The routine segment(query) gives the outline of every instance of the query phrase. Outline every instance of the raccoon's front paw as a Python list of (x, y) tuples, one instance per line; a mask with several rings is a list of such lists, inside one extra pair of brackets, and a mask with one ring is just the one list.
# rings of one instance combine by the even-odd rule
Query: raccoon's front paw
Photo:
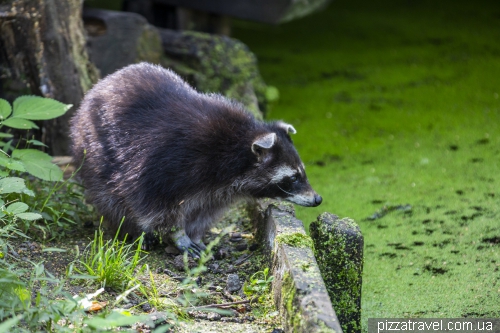
[(187, 252), (189, 256), (195, 259), (199, 259), (201, 257), (201, 253), (205, 248), (205, 246), (194, 242), (183, 232), (178, 232), (172, 235), (172, 239), (175, 245), (182, 253)]

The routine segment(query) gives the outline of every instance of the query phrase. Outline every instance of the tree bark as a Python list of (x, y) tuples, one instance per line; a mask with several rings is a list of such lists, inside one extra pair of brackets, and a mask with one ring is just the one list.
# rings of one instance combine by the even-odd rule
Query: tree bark
[(56, 119), (47, 121), (42, 124), (42, 139), (50, 148), (52, 155), (66, 155), (69, 151), (69, 119), (72, 113), (78, 106), (84, 94), (97, 80), (99, 76), (98, 71), (89, 60), (85, 45), (85, 40), (81, 13), (82, 9), (82, 0), (14, 0), (0, 5), (0, 74), (2, 79), (22, 81), (26, 84), (32, 94), (52, 98), (73, 106), (66, 115)]

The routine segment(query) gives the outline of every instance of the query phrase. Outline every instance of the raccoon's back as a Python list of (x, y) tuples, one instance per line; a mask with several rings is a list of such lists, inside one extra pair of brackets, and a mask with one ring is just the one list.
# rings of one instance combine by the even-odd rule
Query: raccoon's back
[(86, 150), (85, 160), (81, 172), (84, 183), (101, 181), (125, 195), (135, 196), (146, 190), (160, 196), (172, 197), (172, 200), (199, 191), (214, 189), (218, 186), (224, 186), (251, 165), (250, 156), (245, 155), (256, 132), (265, 132), (263, 125), (255, 120), (240, 104), (232, 102), (219, 95), (198, 93), (174, 73), (159, 66), (143, 63), (129, 66), (108, 76), (96, 84), (87, 94), (72, 121), (73, 152), (76, 163), (81, 163)]

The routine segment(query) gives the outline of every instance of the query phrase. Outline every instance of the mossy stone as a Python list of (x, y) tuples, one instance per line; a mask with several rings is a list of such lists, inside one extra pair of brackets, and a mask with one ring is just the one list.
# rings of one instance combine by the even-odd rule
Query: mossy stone
[(359, 228), (355, 221), (348, 218), (340, 219), (335, 215), (328, 213), (323, 213), (315, 221), (310, 224), (310, 232), (314, 245), (314, 252), (333, 306), (336, 312), (344, 332), (361, 332), (361, 295), (363, 260), (363, 237)]
[(228, 37), (198, 32), (186, 31), (181, 32), (164, 29), (159, 29), (162, 38), (165, 55), (162, 61), (162, 65), (173, 69), (199, 90), (205, 92), (218, 92), (229, 98), (240, 102), (258, 118), (262, 118), (266, 108), (267, 100), (266, 96), (267, 88), (258, 71), (256, 58), (246, 45), (237, 40)]

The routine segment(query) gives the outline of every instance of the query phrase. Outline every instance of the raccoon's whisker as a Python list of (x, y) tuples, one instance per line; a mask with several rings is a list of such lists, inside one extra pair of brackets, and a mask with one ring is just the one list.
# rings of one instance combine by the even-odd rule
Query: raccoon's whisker
[(291, 193), (286, 191), (283, 189), (277, 184), (276, 185), (277, 187), (284, 192), (292, 196), (295, 195)]
[[(282, 188), (276, 183), (275, 185), (282, 191), (287, 194), (292, 196), (295, 195), (291, 193), (286, 191)], [(263, 171), (265, 172), (270, 176), (272, 176), (272, 174), (268, 171), (264, 169)], [(268, 184), (270, 184), (272, 180), (271, 178), (267, 183)]]

